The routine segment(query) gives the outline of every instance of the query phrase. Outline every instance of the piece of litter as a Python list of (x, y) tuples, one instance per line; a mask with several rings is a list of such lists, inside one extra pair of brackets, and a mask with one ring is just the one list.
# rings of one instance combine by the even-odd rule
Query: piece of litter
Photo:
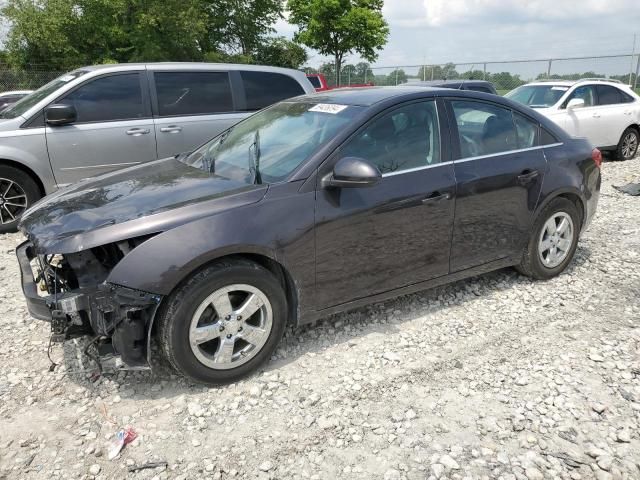
[(615, 186), (614, 184), (614, 188), (624, 193), (628, 194), (632, 196), (640, 196), (640, 183), (630, 183), (623, 186)]
[(160, 461), (162, 462), (154, 462), (143, 464), (138, 466), (134, 465), (127, 468), (129, 472), (134, 472), (146, 469), (150, 469), (160, 467), (165, 467), (165, 469), (168, 465), (168, 462), (164, 461)]
[(132, 427), (125, 427), (127, 428), (119, 430), (116, 434), (116, 437), (110, 446), (108, 456), (109, 460), (112, 460), (116, 458), (124, 447), (126, 445), (130, 443), (137, 438), (137, 434)]

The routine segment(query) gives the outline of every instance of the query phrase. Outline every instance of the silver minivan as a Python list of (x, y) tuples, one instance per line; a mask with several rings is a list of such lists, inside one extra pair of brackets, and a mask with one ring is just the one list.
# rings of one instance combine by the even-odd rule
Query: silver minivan
[(192, 150), (253, 112), (283, 99), (315, 91), (305, 74), (295, 70), (262, 66), (196, 63), (150, 63), (93, 66), (77, 69), (50, 82), (0, 113), (0, 233), (15, 230), (19, 217), (26, 208), (43, 196), (74, 182), (125, 167)]

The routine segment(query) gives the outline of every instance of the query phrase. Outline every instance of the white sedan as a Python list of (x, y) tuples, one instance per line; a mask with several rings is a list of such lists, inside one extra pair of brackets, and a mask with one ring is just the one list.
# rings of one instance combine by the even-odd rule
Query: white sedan
[(506, 97), (534, 108), (560, 126), (571, 135), (577, 137), (585, 137), (601, 150), (615, 152), (618, 158), (622, 160), (632, 159), (637, 154), (640, 141), (640, 97), (629, 87), (618, 81), (601, 79), (587, 79), (576, 81), (545, 81), (530, 83), (519, 87), (506, 94)]

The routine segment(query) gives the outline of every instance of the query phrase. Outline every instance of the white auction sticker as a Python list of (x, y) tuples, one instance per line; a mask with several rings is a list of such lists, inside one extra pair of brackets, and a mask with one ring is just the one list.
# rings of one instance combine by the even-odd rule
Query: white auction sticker
[(569, 89), (569, 87), (561, 86), (554, 86), (550, 89), (552, 90), (556, 90), (565, 91)]
[(323, 113), (336, 114), (347, 108), (347, 105), (331, 104), (318, 104), (309, 109), (310, 112), (319, 112)]

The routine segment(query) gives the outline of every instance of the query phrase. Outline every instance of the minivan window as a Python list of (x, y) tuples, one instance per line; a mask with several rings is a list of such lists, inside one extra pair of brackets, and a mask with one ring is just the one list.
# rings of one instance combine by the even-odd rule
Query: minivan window
[(240, 73), (245, 92), (247, 105), (245, 110), (252, 111), (259, 110), (277, 102), (285, 99), (304, 94), (304, 90), (298, 82), (290, 76), (282, 74), (270, 72), (252, 71), (241, 71)]
[(297, 167), (304, 162), (320, 147), (330, 141), (341, 131), (362, 111), (361, 107), (341, 105), (288, 102), (282, 102), (247, 118), (186, 157), (177, 157), (184, 163), (222, 177), (248, 183), (271, 183), (283, 180)]
[(314, 88), (321, 88), (322, 86), (320, 80), (320, 78), (315, 76), (307, 76), (308, 79)]
[(73, 105), (77, 112), (77, 123), (100, 122), (145, 118), (145, 111), (139, 73), (127, 73), (98, 78), (83, 85), (56, 102), (57, 103)]
[(67, 84), (71, 81), (84, 75), (89, 72), (86, 70), (77, 70), (65, 74), (51, 81), (30, 94), (22, 98), (13, 105), (0, 112), (0, 118), (10, 119), (21, 115), (45, 98)]
[(234, 110), (230, 81), (228, 72), (155, 72), (154, 77), (156, 88), (158, 107), (158, 115), (163, 116), (182, 116), (229, 112)]

